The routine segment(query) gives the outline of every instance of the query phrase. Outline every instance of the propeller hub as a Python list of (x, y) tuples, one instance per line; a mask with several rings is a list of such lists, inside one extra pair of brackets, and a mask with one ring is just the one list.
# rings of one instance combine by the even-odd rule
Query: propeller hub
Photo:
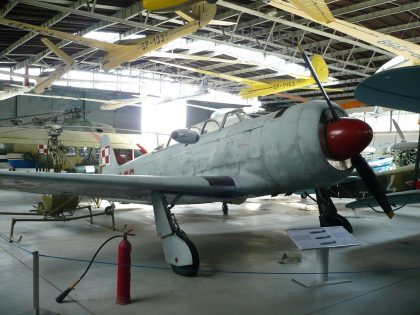
[(373, 136), (373, 131), (368, 124), (360, 120), (346, 117), (342, 117), (340, 120), (327, 123), (325, 130), (325, 138), (327, 151), (332, 158), (336, 160), (342, 161), (356, 156), (366, 148), (371, 141)]

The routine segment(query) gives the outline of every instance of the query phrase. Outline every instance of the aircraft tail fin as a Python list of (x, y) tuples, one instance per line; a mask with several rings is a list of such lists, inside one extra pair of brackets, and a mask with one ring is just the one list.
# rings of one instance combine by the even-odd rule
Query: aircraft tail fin
[(101, 140), (100, 144), (100, 148), (99, 163), (100, 173), (105, 174), (120, 174), (120, 168), (117, 161), (111, 142), (110, 138), (107, 134), (103, 134)]
[(205, 26), (211, 22), (216, 14), (217, 8), (218, 7), (214, 4), (210, 4), (206, 2), (205, 2), (194, 5), (192, 8), (192, 13), (189, 15), (195, 20), (199, 21), (199, 27), (201, 28)]
[(328, 67), (324, 59), (321, 55), (315, 54), (312, 57), (311, 62), (315, 71), (317, 74), (321, 82), (323, 82), (327, 80), (329, 75), (329, 72)]
[(73, 58), (66, 53), (60, 48), (54, 44), (49, 40), (46, 38), (41, 38), (41, 41), (52, 51), (61, 59), (62, 59), (65, 64), (69, 66), (72, 66), (74, 63), (75, 62)]

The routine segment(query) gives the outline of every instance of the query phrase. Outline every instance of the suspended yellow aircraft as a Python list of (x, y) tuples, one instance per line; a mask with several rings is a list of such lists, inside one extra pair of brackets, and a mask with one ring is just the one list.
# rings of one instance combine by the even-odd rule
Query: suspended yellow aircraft
[(166, 12), (179, 10), (197, 4), (205, 2), (207, 2), (211, 4), (215, 4), (218, 0), (210, 0), (206, 1), (200, 0), (144, 0), (142, 1), (143, 5), (143, 8), (147, 10), (152, 11)]
[(323, 25), (366, 42), (377, 47), (381, 48), (394, 54), (404, 56), (408, 61), (402, 64), (398, 66), (420, 65), (420, 46), (405, 40), (400, 39), (390, 35), (383, 34), (356, 24), (351, 23), (335, 18), (324, 1), (322, 0), (287, 0), (291, 3), (279, 0), (270, 0), (269, 4), (284, 11), (294, 14)]
[[(271, 80), (260, 80), (260, 81), (219, 73), (180, 65), (173, 63), (168, 63), (154, 60), (154, 62), (176, 67), (182, 69), (193, 71), (207, 75), (212, 76), (247, 85), (247, 87), (241, 90), (238, 95), (246, 99), (252, 98), (260, 96), (264, 96), (286, 91), (298, 89), (312, 89), (310, 86), (316, 83), (313, 77), (291, 79)], [(322, 82), (327, 80), (329, 73), (328, 67), (324, 59), (320, 55), (314, 54), (312, 58), (312, 64)]]
[(190, 15), (192, 18), (187, 24), (162, 32), (150, 35), (137, 40), (121, 40), (118, 44), (105, 42), (55, 30), (8, 19), (0, 18), (0, 24), (37, 33), (44, 35), (75, 42), (106, 51), (107, 53), (102, 60), (101, 64), (101, 68), (106, 71), (113, 69), (126, 62), (131, 62), (148, 53), (155, 50), (172, 41), (195, 32), (199, 29), (204, 27), (212, 20), (216, 13), (216, 5), (204, 2), (196, 4), (192, 7), (192, 11)]

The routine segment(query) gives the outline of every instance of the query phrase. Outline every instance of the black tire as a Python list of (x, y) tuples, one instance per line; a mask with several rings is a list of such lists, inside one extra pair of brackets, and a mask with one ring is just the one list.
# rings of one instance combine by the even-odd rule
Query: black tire
[(225, 203), (223, 203), (222, 207), (222, 211), (224, 215), (228, 215), (228, 213), (229, 209), (227, 204)]
[(326, 219), (328, 226), (343, 226), (349, 233), (353, 233), (353, 229), (349, 221), (344, 217), (336, 213), (337, 214), (330, 215), (326, 217)]
[(192, 265), (182, 266), (171, 265), (173, 272), (179, 275), (186, 277), (196, 277), (198, 273), (200, 263), (199, 260), (199, 255), (197, 250), (195, 246), (191, 240), (190, 240), (185, 232), (181, 230), (180, 230), (176, 232), (176, 235), (182, 239), (187, 245), (190, 250), (192, 257), (193, 263)]

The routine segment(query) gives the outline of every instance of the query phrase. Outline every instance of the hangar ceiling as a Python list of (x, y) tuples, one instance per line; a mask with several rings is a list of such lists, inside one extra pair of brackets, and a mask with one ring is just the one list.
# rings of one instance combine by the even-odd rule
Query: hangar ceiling
[[(301, 55), (297, 50), (297, 44), (301, 44), (306, 50), (323, 55), (329, 66), (331, 76), (338, 80), (334, 86), (344, 91), (329, 94), (334, 101), (353, 99), (353, 91), (359, 82), (372, 74), (382, 65), (394, 57), (393, 54), (323, 26), (277, 9), (261, 1), (238, 0), (232, 1), (219, 0), (216, 20), (234, 22), (233, 26), (216, 26), (210, 25), (187, 37), (188, 41), (182, 45), (175, 47), (171, 45), (162, 51), (214, 57), (232, 58), (225, 53), (217, 52), (208, 47), (201, 48), (193, 44), (200, 40), (205, 40), (217, 45), (245, 48), (253, 53), (258, 52), (278, 56), (289, 62), (302, 63)], [(146, 12), (139, 1), (127, 0), (114, 1), (108, 0), (12, 0), (0, 2), (0, 17), (48, 27), (66, 32), (84, 34), (94, 31), (118, 32), (122, 38), (132, 34), (149, 34), (179, 26), (184, 21), (174, 13), (161, 14)], [(336, 17), (354, 23), (415, 43), (420, 42), (420, 2), (416, 0), (378, 0), (358, 1), (326, 0), (327, 4)], [(41, 37), (33, 33), (0, 25), (0, 66), (18, 69), (28, 66), (55, 67), (61, 63), (41, 42)], [(161, 58), (161, 60), (253, 79), (286, 78), (268, 67), (214, 62)], [(155, 63), (149, 57), (145, 57), (123, 66), (128, 69), (138, 69), (169, 77), (176, 82), (198, 84), (204, 80), (204, 75), (170, 66)], [(79, 44), (62, 41), (58, 45), (79, 61), (79, 69), (97, 69), (103, 52)], [(206, 78), (209, 87), (235, 93), (241, 89), (242, 85), (212, 77)], [(287, 105), (291, 100), (278, 95), (263, 96), (262, 101), (268, 105)], [(319, 91), (296, 90), (288, 93), (309, 98), (320, 97)]]

